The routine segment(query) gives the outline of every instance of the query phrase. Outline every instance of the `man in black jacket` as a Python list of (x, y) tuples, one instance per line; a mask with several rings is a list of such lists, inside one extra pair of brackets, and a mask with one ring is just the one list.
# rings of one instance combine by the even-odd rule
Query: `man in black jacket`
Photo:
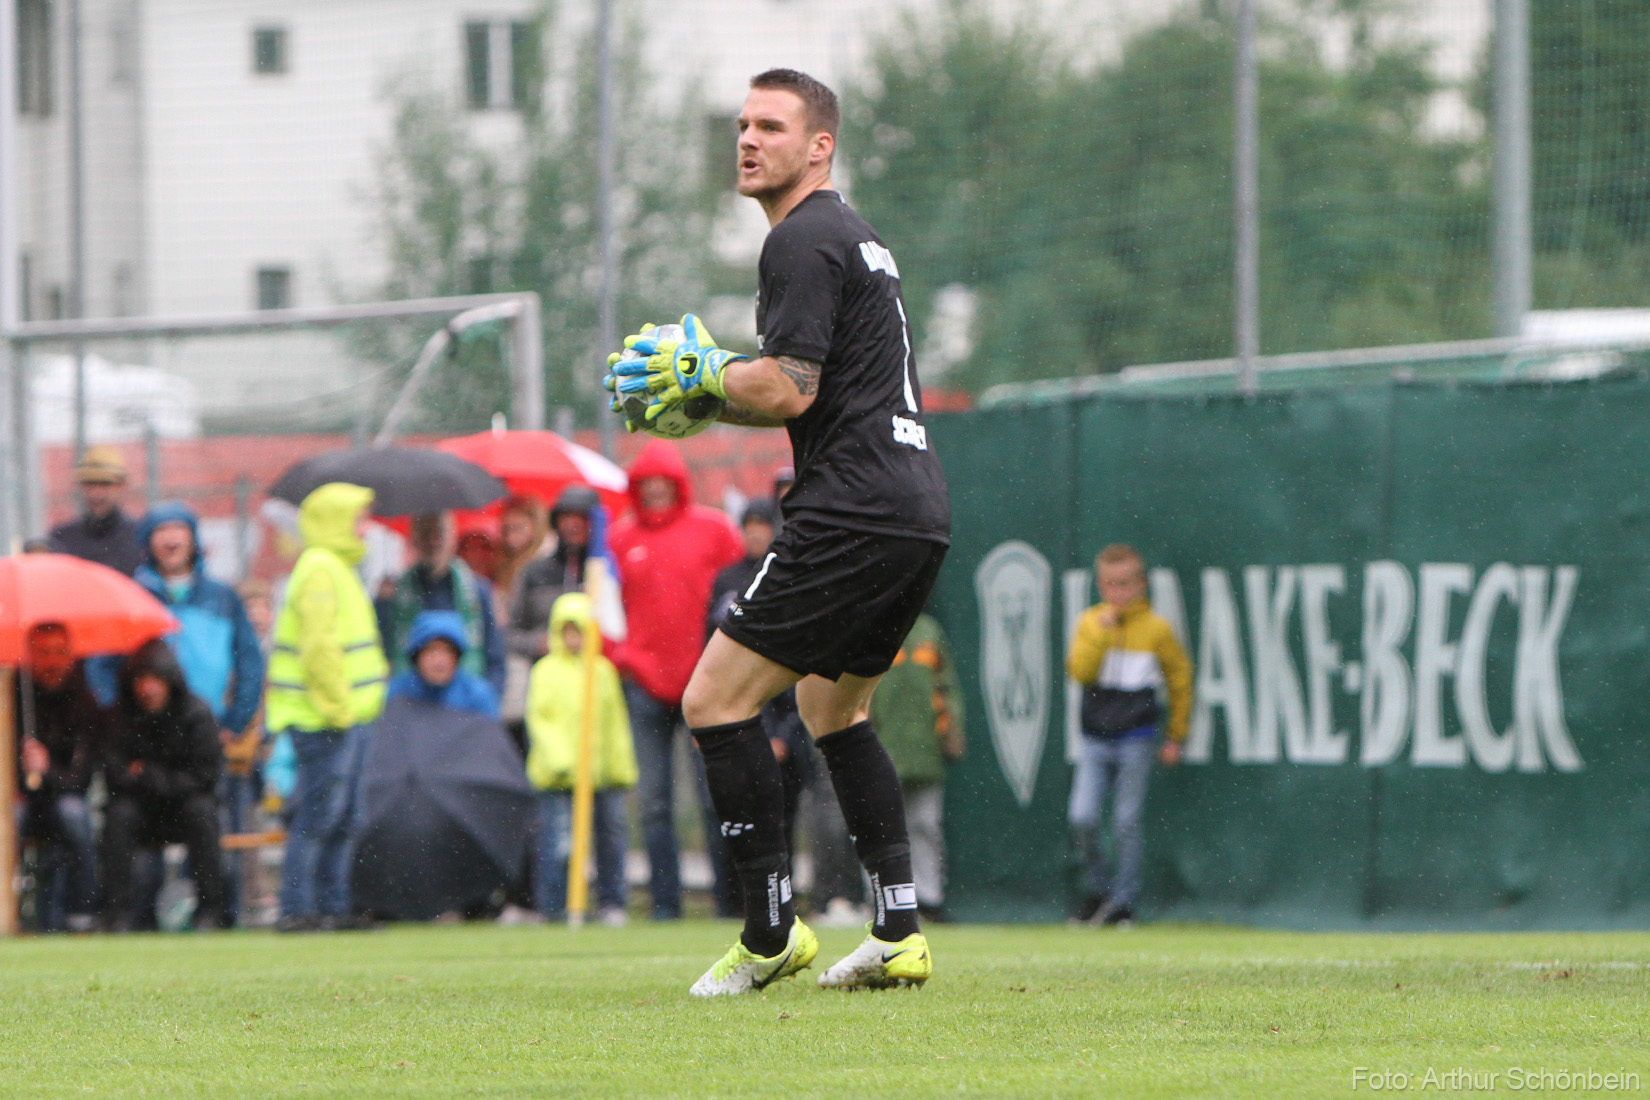
[(48, 545), (53, 551), (72, 555), (103, 564), (131, 576), (143, 560), (135, 522), (121, 509), (121, 499), (125, 491), (127, 474), (123, 457), (117, 447), (100, 446), (87, 448), (76, 467), (76, 478), (82, 505), (81, 515), (52, 529)]
[(97, 892), (95, 839), (86, 797), (99, 757), (106, 716), (87, 685), (82, 664), (73, 656), (68, 629), (61, 623), (42, 623), (31, 629), (27, 642), (27, 658), (16, 684), (15, 703), (21, 730), (17, 775), (24, 802), (22, 836), (40, 842), (43, 868), (40, 931), (91, 931), (95, 926)]
[(541, 659), (548, 651), (546, 633), (555, 601), (566, 592), (583, 590), (585, 562), (588, 553), (594, 513), (599, 501), (597, 491), (585, 485), (570, 485), (561, 492), (550, 514), (549, 521), (556, 538), (555, 551), (530, 563), (521, 572), (513, 598), (507, 637), (510, 652), (531, 661)]
[(133, 864), (139, 847), (180, 842), (186, 845), (198, 895), (194, 926), (202, 930), (216, 929), (222, 922), (226, 898), (219, 844), (218, 811), (215, 793), (222, 764), (217, 724), (207, 704), (189, 693), (179, 663), (164, 642), (156, 639), (143, 647), (123, 665), (113, 735), (105, 765), (110, 797), (105, 813), (103, 844), (106, 922), (111, 931), (128, 931), (140, 923), (133, 901)]

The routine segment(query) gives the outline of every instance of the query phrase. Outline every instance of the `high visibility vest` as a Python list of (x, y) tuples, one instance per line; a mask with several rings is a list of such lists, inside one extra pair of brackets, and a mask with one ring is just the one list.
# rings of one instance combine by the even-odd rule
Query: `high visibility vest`
[(321, 716), (313, 704), (299, 659), (300, 635), (297, 610), (298, 597), (319, 572), (330, 575), (337, 598), (338, 614), (337, 633), (343, 652), (345, 678), (350, 687), (350, 725), (359, 725), (374, 720), (383, 709), (389, 669), (382, 650), (375, 612), (362, 584), (342, 558), (329, 550), (310, 548), (300, 557), (288, 582), (287, 595), (277, 619), (267, 676), (266, 729), (275, 732), (285, 729), (312, 731), (334, 728), (336, 724)]

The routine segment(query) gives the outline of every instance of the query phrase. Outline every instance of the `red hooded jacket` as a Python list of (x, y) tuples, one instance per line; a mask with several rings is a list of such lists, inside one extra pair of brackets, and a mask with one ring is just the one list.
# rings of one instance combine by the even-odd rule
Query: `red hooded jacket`
[[(628, 633), (611, 657), (618, 669), (656, 699), (678, 706), (703, 647), (704, 629), (714, 579), (720, 570), (744, 557), (743, 541), (730, 521), (719, 511), (693, 503), (686, 465), (672, 444), (658, 439), (650, 441), (628, 471), (632, 511), (614, 524), (609, 542), (619, 569)], [(667, 476), (677, 485), (677, 503), (666, 510), (643, 512), (638, 487), (645, 478)]]

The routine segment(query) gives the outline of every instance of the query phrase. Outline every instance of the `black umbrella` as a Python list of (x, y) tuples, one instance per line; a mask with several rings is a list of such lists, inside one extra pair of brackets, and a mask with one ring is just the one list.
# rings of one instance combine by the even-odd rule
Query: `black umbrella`
[(425, 920), (480, 904), (518, 875), (528, 855), (528, 839), (536, 800), (520, 759), (503, 725), (495, 719), (399, 697), (390, 701), (371, 733), (363, 774), (362, 826), (353, 869), (352, 896), (355, 907), (390, 919)]
[(481, 467), (451, 454), (425, 449), (382, 447), (330, 452), (301, 462), (288, 469), (269, 491), (271, 495), (298, 505), (319, 486), (340, 481), (372, 489), (375, 494), (373, 513), (382, 517), (480, 508), (507, 495), (507, 486)]

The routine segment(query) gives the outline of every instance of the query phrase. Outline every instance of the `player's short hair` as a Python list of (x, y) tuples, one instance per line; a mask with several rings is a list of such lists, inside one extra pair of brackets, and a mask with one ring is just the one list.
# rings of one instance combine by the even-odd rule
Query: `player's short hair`
[(1095, 561), (1096, 570), (1105, 565), (1133, 564), (1140, 572), (1144, 573), (1145, 563), (1143, 557), (1130, 544), (1116, 543), (1105, 546), (1097, 555)]
[(789, 91), (798, 96), (804, 103), (806, 120), (813, 132), (826, 132), (836, 139), (840, 123), (840, 108), (836, 94), (827, 86), (805, 73), (788, 68), (775, 68), (763, 72), (750, 79), (751, 89), (777, 89)]

